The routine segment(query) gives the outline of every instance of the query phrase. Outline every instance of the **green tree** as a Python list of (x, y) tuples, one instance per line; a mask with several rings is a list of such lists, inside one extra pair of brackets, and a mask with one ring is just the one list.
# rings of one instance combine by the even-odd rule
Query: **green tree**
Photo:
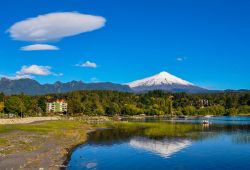
[(22, 100), (17, 96), (13, 96), (9, 97), (5, 103), (5, 107), (8, 114), (9, 113), (15, 114), (19, 116), (23, 117), (25, 110), (26, 109), (24, 104)]
[(79, 92), (73, 92), (71, 93), (70, 93), (67, 99), (68, 105), (68, 112), (73, 115), (79, 113), (77, 114), (82, 113), (83, 113), (83, 109), (84, 110), (82, 106), (81, 98), (81, 94), (80, 96)]
[(179, 115), (177, 116), (182, 115), (182, 108), (180, 107), (178, 107), (175, 109), (174, 110), (175, 115)]
[(184, 107), (182, 111), (183, 113), (183, 115), (193, 115), (197, 114), (196, 109), (194, 106), (187, 106), (185, 107)]
[(117, 103), (111, 103), (110, 105), (106, 107), (106, 114), (109, 115), (113, 115), (118, 114), (118, 116), (121, 112), (121, 109)]
[(246, 105), (242, 105), (244, 106), (241, 106), (238, 108), (239, 112), (239, 114), (250, 114), (250, 106)]
[(38, 102), (37, 100), (33, 98), (34, 99), (30, 99), (29, 101), (29, 105), (26, 106), (26, 110), (25, 115), (28, 116), (37, 116), (41, 115), (41, 110), (38, 106)]
[(227, 116), (232, 115), (237, 115), (238, 113), (238, 109), (236, 108), (231, 108), (226, 110), (226, 115), (229, 115)]
[(245, 93), (247, 94), (242, 95), (239, 100), (239, 103), (242, 105), (250, 105), (250, 93)]
[(2, 113), (4, 109), (4, 102), (0, 102), (0, 113)]
[(0, 95), (0, 102), (4, 102), (4, 97), (5, 97), (4, 93), (1, 92)]
[(137, 105), (131, 104), (127, 104), (123, 107), (122, 112), (124, 115), (136, 115), (144, 113), (142, 112), (144, 111), (136, 106)]
[(47, 98), (46, 100), (45, 96), (43, 96), (39, 97), (39, 98), (37, 102), (37, 103), (39, 110), (43, 111), (41, 112), (44, 113), (46, 112), (46, 106)]

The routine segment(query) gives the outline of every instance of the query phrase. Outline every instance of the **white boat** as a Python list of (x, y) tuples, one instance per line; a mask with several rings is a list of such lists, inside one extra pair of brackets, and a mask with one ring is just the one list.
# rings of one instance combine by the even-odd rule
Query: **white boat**
[(204, 120), (203, 119), (202, 124), (206, 124), (204, 125), (209, 124), (210, 124), (208, 120)]

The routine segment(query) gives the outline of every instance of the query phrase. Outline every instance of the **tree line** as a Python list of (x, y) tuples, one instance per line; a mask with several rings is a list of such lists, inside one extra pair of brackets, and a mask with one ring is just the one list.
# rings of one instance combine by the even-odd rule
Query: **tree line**
[(76, 91), (67, 93), (42, 95), (30, 96), (23, 94), (7, 96), (0, 92), (0, 115), (11, 114), (23, 117), (40, 115), (45, 116), (50, 113), (46, 113), (46, 102), (51, 99), (65, 99), (68, 104), (68, 109), (67, 114), (74, 116), (85, 115), (106, 115), (110, 116), (117, 115), (138, 115), (142, 114), (149, 115), (168, 115), (172, 114), (177, 115), (229, 115), (250, 114), (250, 92), (227, 92), (221, 93), (199, 94), (175, 93), (170, 93), (158, 90), (148, 92), (139, 94), (113, 91), (98, 91)]

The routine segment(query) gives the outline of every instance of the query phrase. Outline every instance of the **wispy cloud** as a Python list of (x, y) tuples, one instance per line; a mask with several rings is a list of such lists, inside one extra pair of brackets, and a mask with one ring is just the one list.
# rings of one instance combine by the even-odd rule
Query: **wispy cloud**
[(85, 62), (80, 64), (76, 64), (76, 66), (81, 67), (86, 67), (93, 68), (97, 68), (97, 64), (93, 62), (89, 61), (87, 61)]
[(25, 46), (20, 48), (20, 50), (25, 51), (37, 51), (52, 50), (59, 50), (59, 48), (55, 46), (46, 44), (35, 44), (33, 45)]
[(52, 73), (53, 76), (63, 76), (63, 73)]
[(14, 40), (26, 41), (35, 42), (45, 42), (57, 40), (67, 37), (77, 35), (82, 33), (87, 32), (93, 31), (103, 27), (106, 23), (106, 19), (100, 16), (88, 15), (75, 12), (59, 12), (57, 13), (51, 13), (43, 15), (38, 16), (34, 18), (30, 18), (16, 23), (10, 27), (7, 31)]
[(181, 62), (187, 59), (187, 57), (177, 57), (176, 60), (180, 62)]
[(92, 77), (91, 79), (91, 83), (92, 82), (94, 83), (99, 82), (98, 78), (94, 77)]

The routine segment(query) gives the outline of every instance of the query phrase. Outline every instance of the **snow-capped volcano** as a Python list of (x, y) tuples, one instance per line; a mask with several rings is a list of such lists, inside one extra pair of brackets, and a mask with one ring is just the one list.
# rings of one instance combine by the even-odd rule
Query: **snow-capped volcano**
[(160, 73), (150, 77), (135, 81), (132, 82), (127, 84), (129, 87), (136, 91), (144, 91), (155, 90), (159, 89), (160, 90), (164, 90), (176, 92), (201, 92), (207, 89), (201, 88), (187, 81), (177, 77), (167, 72), (164, 71)]
[(150, 77), (140, 80), (138, 80), (127, 84), (132, 88), (134, 88), (140, 86), (147, 86), (164, 85), (170, 85), (174, 84), (187, 85), (193, 85), (193, 84), (187, 81), (183, 80), (182, 79), (170, 74), (170, 73), (164, 71), (160, 73)]

